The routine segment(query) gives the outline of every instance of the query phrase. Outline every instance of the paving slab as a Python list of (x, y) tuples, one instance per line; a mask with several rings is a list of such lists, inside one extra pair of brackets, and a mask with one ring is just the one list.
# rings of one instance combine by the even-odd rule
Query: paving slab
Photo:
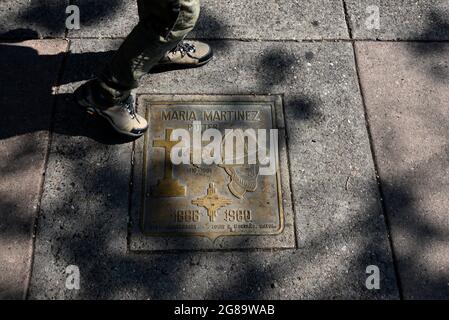
[[(138, 94), (233, 94), (250, 95), (254, 93), (283, 95), (289, 156), (284, 162), (290, 165), (293, 206), (295, 217), (297, 249), (277, 250), (241, 250), (233, 251), (133, 253), (129, 250), (129, 201), (134, 189), (130, 181), (133, 171), (133, 147), (131, 143), (114, 144), (113, 135), (102, 122), (92, 120), (74, 106), (70, 99), (70, 93), (76, 85), (90, 76), (92, 68), (99, 67), (109, 53), (120, 42), (111, 40), (78, 40), (72, 42), (56, 114), (55, 134), (50, 155), (42, 202), (42, 213), (39, 220), (30, 297), (35, 299), (52, 298), (212, 299), (229, 298), (246, 299), (251, 298), (284, 299), (313, 298), (398, 298), (398, 293), (384, 219), (381, 208), (354, 61), (352, 45), (348, 43), (301, 43), (212, 41), (217, 58), (204, 68), (147, 75)], [(381, 289), (369, 291), (365, 286), (367, 265), (377, 265), (381, 271)], [(65, 290), (67, 265), (78, 265), (81, 277), (81, 290)], [(110, 145), (100, 140), (110, 138)]]
[[(304, 1), (276, 0), (258, 0), (254, 1), (234, 0), (215, 1), (211, 0), (202, 0), (202, 12), (197, 26), (189, 37), (215, 39), (281, 39), (296, 40), (307, 39), (348, 39), (348, 34), (343, 7), (341, 0), (308, 0)], [(73, 2), (80, 5), (82, 25), (80, 30), (73, 30), (69, 32), (69, 37), (126, 37), (138, 20), (135, 1), (116, 0), (107, 2), (87, 1), (78, 0)], [(97, 14), (101, 16), (101, 19), (94, 18)]]
[[(449, 2), (445, 0), (418, 1), (414, 0), (345, 0), (348, 15), (350, 19), (350, 27), (352, 32), (353, 38), (357, 39), (386, 40), (449, 40)], [(373, 19), (377, 11), (380, 15), (379, 25), (374, 28)]]
[(0, 39), (34, 38), (53, 37), (63, 37), (65, 32), (66, 8), (69, 2), (68, 0), (39, 0), (35, 1), (25, 0), (9, 0), (0, 2), (0, 20), (2, 23), (0, 26)]
[(2, 115), (0, 119), (0, 234), (0, 299), (20, 299), (24, 297), (29, 278), (32, 254), (33, 229), (38, 207), (44, 171), (44, 166), (48, 144), (51, 115), (54, 99), (52, 92), (62, 60), (62, 53), (66, 50), (67, 42), (62, 40), (41, 40), (8, 44), (0, 43), (0, 53), (1, 97)]
[(383, 187), (383, 193), (386, 209), (390, 223), (392, 236), (404, 298), (410, 299), (449, 298), (449, 228), (447, 188), (449, 180), (448, 162), (449, 150), (447, 138), (449, 118), (448, 106), (449, 102), (449, 62), (448, 57), (449, 45), (445, 43), (366, 43), (356, 43), (361, 78), (379, 171)]

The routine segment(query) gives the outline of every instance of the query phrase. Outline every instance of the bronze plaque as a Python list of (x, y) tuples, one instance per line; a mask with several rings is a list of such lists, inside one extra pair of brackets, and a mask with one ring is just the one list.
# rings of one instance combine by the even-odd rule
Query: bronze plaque
[(259, 128), (267, 131), (266, 139), (267, 155), (270, 151), (270, 134), (283, 119), (279, 119), (281, 99), (277, 97), (213, 97), (166, 99), (150, 96), (141, 98), (138, 106), (144, 106), (143, 110), (150, 125), (150, 129), (144, 138), (141, 164), (140, 209), (139, 225), (142, 233), (145, 237), (189, 239), (201, 239), (200, 242), (211, 243), (210, 248), (219, 239), (230, 237), (238, 237), (242, 240), (250, 236), (275, 236), (283, 233), (285, 226), (281, 177), (279, 165), (278, 143), (276, 147), (274, 170), (271, 174), (260, 174), (262, 165), (258, 163), (249, 163), (248, 156), (249, 141), (244, 142), (244, 159), (239, 163), (219, 163), (207, 164), (194, 161), (193, 148), (187, 149), (189, 163), (173, 164), (171, 154), (174, 147), (180, 144), (180, 139), (171, 139), (174, 130), (182, 129), (193, 139), (186, 143), (193, 147), (194, 131), (204, 140), (199, 143), (203, 149), (211, 140), (204, 139), (203, 134), (209, 129), (217, 129), (221, 134), (222, 151), (224, 155), (224, 141), (230, 131), (238, 129), (245, 133), (247, 129), (253, 129), (257, 133)]

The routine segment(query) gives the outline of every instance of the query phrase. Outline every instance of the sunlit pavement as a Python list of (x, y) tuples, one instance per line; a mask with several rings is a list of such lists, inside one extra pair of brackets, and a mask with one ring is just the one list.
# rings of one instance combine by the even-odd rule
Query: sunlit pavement
[[(137, 94), (283, 95), (285, 113), (289, 172), (296, 245), (295, 249), (161, 252), (133, 252), (129, 246), (129, 216), (135, 153), (141, 141), (134, 143), (118, 139), (107, 125), (87, 115), (72, 102), (72, 92), (79, 84), (88, 79), (107, 61), (137, 20), (135, 2), (115, 0), (93, 5), (94, 1), (71, 1), (80, 7), (81, 25), (79, 30), (65, 30), (67, 1), (37, 1), (32, 5), (23, 0), (0, 2), (0, 79), (1, 83), (0, 156), (0, 298), (62, 299), (255, 299), (378, 299), (449, 298), (449, 219), (447, 214), (449, 93), (449, 3), (443, 0), (423, 2), (391, 0), (223, 1), (204, 0), (200, 22), (190, 37), (204, 39), (213, 46), (217, 57), (204, 68), (150, 74), (144, 78)], [(66, 285), (68, 266), (76, 266), (81, 278), (79, 291)], [(369, 287), (372, 265), (380, 271), (379, 288)]]

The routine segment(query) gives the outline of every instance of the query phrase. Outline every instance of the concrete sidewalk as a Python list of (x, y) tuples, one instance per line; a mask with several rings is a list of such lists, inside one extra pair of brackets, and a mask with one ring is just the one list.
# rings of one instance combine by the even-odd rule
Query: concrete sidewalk
[[(0, 130), (0, 298), (66, 299), (392, 299), (449, 298), (448, 136), (449, 112), (449, 3), (444, 0), (429, 1), (395, 0), (220, 1), (204, 0), (200, 22), (190, 37), (208, 40), (216, 52), (215, 60), (203, 68), (147, 75), (138, 91), (139, 101), (148, 94), (232, 95), (282, 95), (285, 111), (289, 176), (296, 241), (295, 249), (257, 250), (137, 252), (130, 250), (130, 210), (135, 192), (133, 176), (141, 142), (121, 142), (106, 124), (88, 116), (73, 104), (71, 93), (110, 57), (137, 20), (135, 1), (70, 1), (80, 6), (81, 30), (64, 30), (66, 1), (42, 1), (31, 4), (23, 0), (0, 2), (0, 80), (2, 89)], [(81, 277), (81, 290), (68, 290), (65, 285), (68, 265), (78, 265)], [(380, 289), (371, 291), (366, 286), (366, 268), (371, 265), (378, 266), (381, 275)]]

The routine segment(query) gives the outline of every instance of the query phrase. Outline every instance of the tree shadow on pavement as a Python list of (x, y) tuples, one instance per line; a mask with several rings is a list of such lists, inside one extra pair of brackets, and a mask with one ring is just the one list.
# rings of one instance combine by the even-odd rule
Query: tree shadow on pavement
[[(395, 245), (401, 285), (406, 299), (447, 299), (449, 292), (447, 281), (449, 275), (446, 269), (437, 270), (437, 266), (447, 264), (447, 250), (443, 250), (449, 242), (447, 221), (439, 217), (442, 209), (438, 204), (438, 195), (448, 187), (444, 173), (446, 169), (441, 167), (449, 155), (447, 142), (425, 161), (411, 163), (409, 168), (400, 170), (401, 165), (388, 175), (380, 172), (380, 176), (386, 210), (392, 225), (391, 231)], [(423, 40), (406, 42), (410, 61), (407, 67), (421, 73), (421, 77), (431, 79), (425, 88), (436, 92), (449, 83), (449, 45), (447, 41), (435, 41), (439, 39), (449, 40), (449, 14), (442, 9), (434, 8), (423, 18), (427, 21), (427, 29), (411, 38)], [(417, 138), (410, 136), (406, 138), (394, 130), (381, 148), (388, 151), (391, 159), (385, 162), (405, 163), (397, 146), (399, 140), (404, 143), (413, 137), (416, 142), (420, 141), (423, 130), (429, 133), (426, 139), (433, 139), (432, 136), (441, 137), (442, 141), (447, 141), (448, 135), (447, 114), (441, 114), (433, 104), (444, 103), (444, 99), (435, 99), (435, 92), (427, 96), (423, 87), (423, 96), (418, 99), (423, 103), (418, 107), (410, 106), (410, 110), (405, 110), (403, 115), (417, 123), (409, 130), (418, 130)], [(438, 168), (442, 171), (432, 173), (428, 168)], [(426, 213), (427, 207), (434, 207), (435, 212)], [(385, 127), (394, 128), (397, 124), (385, 123)], [(421, 157), (427, 157), (427, 152), (423, 150)], [(386, 164), (387, 171), (393, 164)]]
[(19, 26), (23, 27), (12, 34), (8, 32), (0, 34), (0, 38), (4, 39), (13, 38), (28, 38), (27, 28), (34, 28), (44, 35), (55, 36), (63, 36), (66, 30), (65, 21), (67, 16), (66, 9), (69, 4), (77, 5), (80, 10), (80, 24), (86, 26), (108, 23), (104, 21), (112, 20), (126, 4), (127, 0), (109, 0), (105, 1), (93, 0), (77, 0), (73, 1), (63, 0), (34, 0), (25, 4), (15, 4), (13, 9), (0, 13), (1, 20), (14, 22), (15, 27)]
[[(142, 290), (143, 298), (158, 294), (169, 298), (183, 293), (181, 286), (186, 277), (182, 272), (184, 262), (194, 266), (200, 254), (187, 253), (155, 256), (154, 260), (143, 260), (134, 255), (127, 256), (128, 195), (132, 144), (115, 133), (105, 121), (93, 118), (75, 104), (71, 92), (80, 82), (92, 78), (96, 69), (100, 69), (113, 55), (114, 51), (76, 53), (42, 54), (28, 43), (23, 43), (18, 40), (39, 38), (39, 34), (32, 29), (9, 30), (5, 37), (11, 39), (8, 43), (0, 43), (0, 81), (2, 85), (0, 128), (0, 141), (52, 130), (53, 138), (60, 137), (64, 141), (51, 147), (49, 161), (64, 161), (61, 168), (46, 173), (46, 196), (53, 192), (60, 195), (53, 208), (44, 207), (41, 216), (38, 238), (51, 228), (57, 228), (60, 234), (52, 233), (51, 255), (56, 260), (44, 262), (47, 269), (59, 268), (55, 273), (64, 277), (65, 265), (60, 257), (79, 264), (83, 273), (86, 293), (82, 298), (113, 298), (123, 293), (134, 299), (137, 288)], [(32, 8), (21, 15), (24, 21), (36, 23), (56, 32), (60, 26), (39, 19), (39, 10), (46, 9), (46, 5), (38, 9)], [(19, 162), (17, 158), (34, 151), (31, 144), (23, 153), (14, 155), (11, 160), (1, 164), (6, 168), (24, 170), (33, 164)], [(4, 201), (5, 208), (14, 208), (17, 204)], [(55, 185), (50, 185), (55, 174), (61, 180)], [(36, 246), (36, 255), (42, 254), (42, 246)], [(35, 282), (39, 284), (39, 271), (36, 267)], [(51, 291), (44, 293), (49, 298), (53, 297)], [(59, 86), (67, 86), (68, 90), (60, 90)], [(49, 199), (42, 199), (43, 204), (49, 203)], [(217, 49), (227, 46), (219, 43)], [(103, 206), (96, 206), (103, 200)], [(111, 254), (111, 248), (118, 250)], [(117, 283), (111, 285), (111, 278)], [(11, 236), (15, 229), (6, 235)], [(69, 176), (72, 172), (76, 177)]]
[[(94, 66), (99, 69), (112, 55), (114, 51), (40, 55), (34, 49), (20, 45), (0, 44), (0, 56), (8, 58), (0, 60), (0, 82), (6, 84), (2, 98), (2, 116), (0, 120), (0, 140), (53, 128), (54, 133), (68, 137), (61, 144), (53, 147), (51, 160), (58, 172), (49, 172), (39, 225), (31, 297), (100, 299), (115, 298), (182, 298), (195, 289), (204, 297), (248, 299), (263, 298), (293, 298), (282, 294), (282, 288), (294, 285), (292, 290), (294, 297), (317, 298), (360, 298), (366, 276), (363, 266), (385, 262), (383, 276), (388, 286), (380, 293), (365, 291), (367, 298), (396, 296), (395, 279), (389, 264), (390, 253), (385, 251), (384, 226), (377, 198), (373, 197), (365, 209), (357, 213), (358, 218), (348, 225), (348, 219), (321, 229), (303, 241), (299, 250), (264, 252), (211, 252), (209, 257), (201, 252), (135, 254), (128, 251), (127, 237), (129, 196), (131, 145), (117, 146), (122, 143), (106, 122), (98, 121), (88, 115), (74, 103), (70, 91), (53, 94), (53, 86), (83, 81), (93, 77)], [(257, 89), (261, 92), (270, 93), (293, 76), (290, 68), (296, 64), (293, 55), (281, 50), (272, 50), (265, 53), (259, 61), (260, 76)], [(290, 121), (305, 121), (321, 126), (326, 121), (326, 114), (320, 110), (321, 100), (306, 94), (289, 99), (289, 112), (295, 117)], [(82, 290), (78, 292), (65, 290), (62, 286), (65, 281), (65, 268), (73, 263), (81, 269)], [(390, 196), (400, 200), (398, 209), (409, 211), (410, 199), (405, 196), (408, 186), (399, 184), (386, 190)], [(60, 26), (44, 20), (40, 22), (35, 8), (23, 14), (24, 21), (35, 21), (49, 29), (57, 31)], [(107, 17), (121, 1), (115, 0), (106, 4), (105, 13), (95, 9), (86, 22), (94, 24), (102, 13)], [(439, 236), (435, 231), (422, 225), (414, 225), (409, 228), (418, 235)], [(44, 70), (55, 68), (65, 68), (69, 62), (72, 70), (56, 78)], [(363, 240), (359, 247), (342, 249), (354, 233)], [(319, 182), (310, 182), (310, 190), (301, 190), (302, 193), (319, 193), (311, 187), (320, 187)], [(222, 271), (216, 280), (206, 271), (212, 268)], [(35, 33), (24, 29), (17, 32), (33, 39)], [(341, 252), (332, 265), (327, 261), (336, 257), (330, 252)], [(372, 193), (376, 194), (377, 185), (372, 184)], [(327, 264), (327, 270), (316, 267)], [(435, 275), (435, 288), (440, 276)], [(320, 278), (320, 284), (311, 283)], [(51, 288), (47, 293), (41, 288)], [(85, 142), (84, 137), (94, 140)], [(301, 206), (307, 210), (307, 203)]]
[[(382, 229), (383, 220), (376, 220), (378, 209), (375, 197), (370, 197), (370, 204), (365, 211), (356, 213), (361, 217), (347, 226), (348, 219), (316, 230), (315, 234), (302, 241), (300, 250), (237, 252), (181, 252), (138, 254), (129, 252), (127, 246), (128, 200), (130, 146), (106, 146), (71, 137), (73, 129), (62, 128), (66, 122), (80, 123), (76, 116), (70, 114), (71, 105), (63, 102), (56, 116), (55, 133), (71, 130), (53, 149), (50, 167), (58, 167), (59, 171), (47, 177), (41, 216), (39, 222), (33, 278), (30, 297), (45, 298), (102, 298), (174, 299), (189, 297), (253, 299), (258, 298), (346, 298), (360, 298), (360, 293), (364, 292), (364, 297), (395, 297), (395, 280), (391, 273), (391, 266), (386, 265), (384, 277), (389, 286), (380, 293), (363, 291), (366, 263), (389, 263), (389, 252), (383, 252), (385, 235)], [(255, 83), (259, 92), (271, 93), (290, 80), (294, 73), (291, 68), (296, 64), (295, 56), (288, 51), (272, 49), (265, 52), (255, 65), (261, 78)], [(307, 121), (321, 126), (325, 117), (320, 109), (320, 100), (305, 94), (290, 98), (287, 108), (294, 117), (291, 121)], [(75, 74), (62, 77), (62, 84), (79, 81), (89, 77), (90, 68), (83, 68), (90, 55), (73, 53), (69, 58)], [(65, 278), (64, 270), (71, 263), (80, 267), (83, 286), (81, 291), (72, 293), (61, 286)], [(363, 239), (360, 248), (350, 248), (344, 253), (339, 254), (353, 233), (357, 233), (357, 239)], [(60, 186), (61, 177), (70, 182), (70, 186)], [(284, 296), (282, 290), (287, 287), (291, 296)], [(84, 164), (100, 163), (99, 167)], [(300, 190), (312, 193), (318, 190)], [(324, 264), (328, 269), (316, 267)], [(318, 182), (310, 183), (320, 188)], [(94, 60), (103, 58), (95, 55)], [(351, 286), (344, 292), (345, 286)]]
[(434, 39), (442, 39), (449, 40), (449, 12), (444, 13), (443, 9), (432, 8), (425, 18), (427, 22), (427, 29), (420, 33), (415, 35), (414, 38), (419, 39), (425, 40)]
[[(446, 62), (446, 64), (435, 64), (429, 68), (427, 72), (436, 80), (445, 81), (449, 81), (449, 65), (446, 58), (449, 53), (449, 46), (447, 42), (436, 41), (432, 42), (424, 41), (426, 42), (409, 42), (408, 45), (410, 52), (416, 57), (423, 59), (430, 59), (433, 57), (441, 57), (441, 60)], [(426, 30), (421, 33), (414, 36), (414, 38), (426, 40), (431, 39), (449, 39), (449, 15), (435, 9), (434, 9), (427, 15), (426, 19), (428, 25)]]
[[(430, 200), (422, 197), (420, 189), (427, 186), (425, 182), (422, 186), (420, 182), (428, 180), (428, 167), (432, 167), (434, 162), (436, 166), (441, 162), (441, 158), (449, 155), (447, 146), (442, 152), (437, 154), (423, 163), (414, 164), (414, 168), (396, 175), (386, 176), (381, 179), (386, 210), (393, 227), (391, 231), (398, 259), (397, 263), (401, 288), (406, 299), (446, 299), (449, 295), (449, 289), (447, 285), (448, 270), (440, 267), (447, 264), (447, 244), (449, 240), (449, 235), (447, 231), (447, 219), (433, 217), (427, 217), (423, 215)], [(445, 183), (441, 180), (435, 178), (433, 190), (426, 190), (426, 194), (432, 194), (435, 199), (445, 188)], [(429, 264), (429, 260), (434, 262)]]

